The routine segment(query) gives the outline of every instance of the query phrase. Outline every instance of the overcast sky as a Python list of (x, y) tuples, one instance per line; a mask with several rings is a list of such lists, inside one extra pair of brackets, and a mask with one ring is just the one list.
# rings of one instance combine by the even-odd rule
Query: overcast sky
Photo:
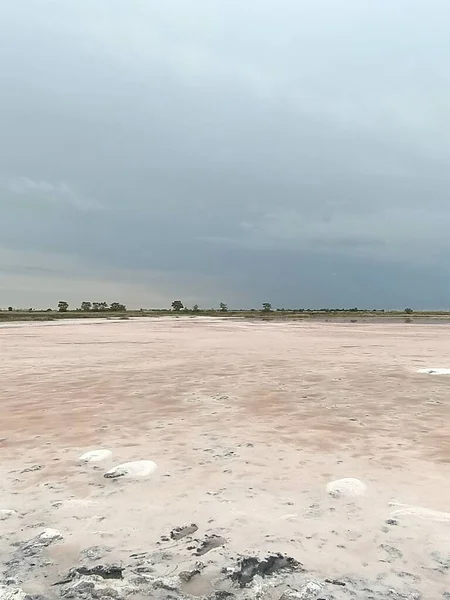
[(83, 300), (120, 301), (132, 307), (166, 306), (178, 298), (190, 305), (258, 306), (266, 300), (275, 306), (304, 307), (338, 306), (439, 308), (450, 307), (450, 5), (447, 0), (163, 0), (0, 0), (0, 134), (0, 306), (55, 306), (61, 298), (76, 306)]

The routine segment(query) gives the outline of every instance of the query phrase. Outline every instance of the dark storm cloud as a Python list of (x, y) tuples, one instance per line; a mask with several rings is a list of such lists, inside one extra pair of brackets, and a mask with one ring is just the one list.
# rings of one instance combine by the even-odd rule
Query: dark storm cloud
[[(230, 303), (250, 305), (266, 300), (285, 305), (446, 305), (449, 290), (446, 285), (450, 219), (447, 130), (450, 116), (447, 60), (450, 56), (444, 17), (450, 10), (445, 2), (362, 2), (357, 0), (305, 2), (208, 2), (186, 3), (179, 0), (156, 4), (134, 0), (65, 1), (0, 2), (0, 31), (6, 51), (1, 53), (0, 123), (4, 139), (0, 151), (0, 247), (17, 254), (17, 272), (36, 256), (57, 258), (61, 269), (67, 256), (67, 278), (81, 269), (90, 277), (106, 272), (114, 284), (146, 286), (142, 274), (149, 271), (149, 299), (165, 304), (174, 292), (213, 303), (227, 294)], [(146, 291), (126, 287), (129, 304), (142, 303)], [(23, 297), (4, 273), (2, 287), (20, 303)], [(56, 274), (48, 289), (48, 301), (62, 290)]]

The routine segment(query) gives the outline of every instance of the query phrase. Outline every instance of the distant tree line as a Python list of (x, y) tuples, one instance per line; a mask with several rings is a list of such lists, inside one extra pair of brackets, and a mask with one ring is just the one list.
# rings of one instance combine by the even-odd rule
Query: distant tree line
[[(271, 312), (275, 310), (276, 312), (315, 313), (383, 313), (387, 311), (384, 309), (361, 309), (356, 307), (348, 308), (320, 308), (316, 309), (304, 308), (279, 308), (273, 309), (272, 304), (268, 302), (263, 302), (259, 310), (262, 312)], [(184, 311), (191, 312), (200, 312), (201, 310), (198, 304), (194, 304), (192, 308), (185, 306), (181, 300), (174, 300), (171, 305), (171, 309), (176, 312)], [(228, 306), (225, 302), (220, 302), (218, 309), (221, 312), (228, 312)], [(235, 309), (235, 312), (256, 312), (258, 309), (252, 308), (250, 309)], [(391, 311), (394, 312), (403, 312), (409, 315), (414, 313), (413, 309), (408, 307), (401, 311)], [(212, 308), (203, 310), (207, 311), (213, 311), (216, 309)]]
[[(187, 311), (198, 312), (201, 310), (198, 304), (196, 304), (190, 309), (184, 305), (182, 301), (178, 300), (174, 300), (171, 305), (172, 311), (179, 312), (183, 310)], [(262, 304), (262, 312), (268, 312), (272, 311), (272, 305), (266, 302)], [(228, 307), (227, 303), (220, 302), (219, 307), (219, 312), (228, 312)]]
[[(268, 302), (263, 302), (259, 311), (267, 313), (275, 311), (280, 312), (303, 313), (377, 313), (392, 312), (384, 309), (360, 309), (355, 307), (351, 308), (321, 308), (317, 309), (303, 308), (279, 308), (273, 309), (272, 304)], [(66, 301), (60, 300), (56, 309), (60, 312), (80, 311), (85, 312), (126, 312), (127, 308), (125, 304), (113, 301), (110, 305), (106, 302), (99, 302), (83, 301), (80, 306), (72, 309)], [(225, 313), (229, 311), (228, 304), (224, 302), (220, 302), (218, 308), (211, 308), (201, 309), (198, 304), (194, 304), (191, 309), (185, 305), (181, 300), (176, 300), (171, 303), (171, 311), (176, 312), (220, 312)], [(252, 308), (250, 309), (232, 309), (236, 312), (257, 312), (258, 309)], [(394, 312), (403, 312), (409, 316), (414, 312), (412, 308), (407, 307), (402, 311), (391, 311)], [(25, 309), (15, 309), (11, 305), (6, 309), (10, 312), (16, 310), (22, 311)], [(166, 309), (142, 309), (141, 307), (140, 312), (156, 310), (168, 310)], [(24, 312), (31, 312), (37, 309), (29, 308)], [(49, 307), (47, 311), (53, 311)]]
[[(98, 312), (110, 311), (113, 312), (126, 312), (126, 305), (117, 302), (113, 302), (109, 305), (105, 302), (97, 302), (83, 301), (80, 307), (75, 310), (86, 312), (91, 312), (89, 311)], [(58, 306), (58, 312), (65, 312), (69, 311), (69, 303), (65, 301), (59, 301)]]

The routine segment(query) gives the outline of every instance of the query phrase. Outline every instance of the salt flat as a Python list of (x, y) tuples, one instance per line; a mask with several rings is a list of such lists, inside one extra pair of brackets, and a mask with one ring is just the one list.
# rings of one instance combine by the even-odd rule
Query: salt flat
[[(33, 566), (17, 567), (13, 575), (23, 590), (50, 596), (49, 583), (62, 578), (69, 569), (87, 560), (129, 565), (131, 554), (160, 551), (162, 560), (151, 563), (157, 574), (172, 575), (191, 567), (197, 550), (207, 535), (225, 541), (205, 554), (209, 574), (183, 587), (185, 594), (202, 595), (212, 592), (214, 577), (232, 556), (283, 552), (297, 559), (316, 580), (352, 578), (373, 582), (374, 593), (389, 586), (404, 594), (422, 593), (424, 598), (439, 598), (450, 589), (450, 505), (450, 377), (418, 373), (419, 368), (450, 367), (450, 328), (446, 325), (394, 324), (352, 324), (255, 322), (199, 318), (165, 318), (115, 321), (66, 322), (2, 327), (0, 333), (1, 420), (0, 511), (15, 511), (2, 516), (0, 549), (5, 577), (11, 576), (18, 545), (48, 529), (59, 531), (63, 537), (42, 550), (44, 559)], [(104, 478), (106, 471), (130, 461), (154, 461), (145, 477)], [(326, 486), (337, 479), (361, 480), (358, 495), (329, 494)], [(172, 528), (192, 523), (199, 527), (187, 543), (169, 540)], [(94, 461), (78, 460), (90, 451), (110, 450)], [(326, 598), (340, 598), (337, 586)]]

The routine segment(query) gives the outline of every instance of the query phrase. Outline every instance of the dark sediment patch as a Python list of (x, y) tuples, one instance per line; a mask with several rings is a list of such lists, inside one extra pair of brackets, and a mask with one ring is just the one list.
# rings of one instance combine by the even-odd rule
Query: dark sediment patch
[(181, 527), (177, 527), (172, 530), (170, 534), (171, 539), (177, 541), (183, 538), (194, 534), (198, 530), (198, 526), (193, 523), (189, 525)]
[(238, 583), (240, 587), (244, 587), (253, 581), (255, 576), (267, 577), (272, 575), (281, 571), (299, 571), (304, 572), (305, 570), (301, 564), (291, 557), (284, 556), (280, 553), (275, 555), (271, 555), (264, 560), (260, 560), (255, 557), (248, 557), (241, 559), (236, 570), (231, 573), (230, 577), (234, 582)]

